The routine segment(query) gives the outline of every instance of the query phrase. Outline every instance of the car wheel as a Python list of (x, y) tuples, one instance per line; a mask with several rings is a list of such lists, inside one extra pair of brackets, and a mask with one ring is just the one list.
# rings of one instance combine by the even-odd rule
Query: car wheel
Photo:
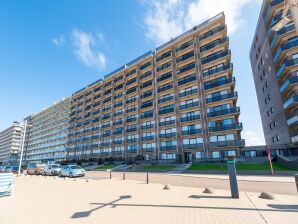
[(59, 173), (59, 177), (62, 177), (62, 173)]
[(71, 179), (73, 176), (73, 175), (70, 171), (69, 176)]

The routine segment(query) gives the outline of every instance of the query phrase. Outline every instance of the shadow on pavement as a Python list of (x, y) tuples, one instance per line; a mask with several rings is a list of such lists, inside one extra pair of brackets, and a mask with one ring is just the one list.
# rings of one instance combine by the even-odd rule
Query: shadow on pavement
[[(72, 215), (71, 218), (85, 218), (89, 216), (93, 211), (100, 209), (106, 206), (111, 205), (115, 206), (115, 204), (114, 203), (124, 199), (128, 199), (131, 198), (131, 195), (122, 195), (124, 196), (120, 196), (119, 199), (117, 199), (108, 203), (101, 203), (101, 206), (95, 208), (88, 211), (77, 212)], [(93, 204), (98, 204), (96, 203), (90, 203)]]
[(209, 195), (211, 196), (203, 195), (190, 195), (189, 198), (197, 199), (206, 198), (210, 198), (210, 199), (214, 198), (221, 199), (219, 198), (226, 199), (235, 199), (229, 196), (218, 196), (212, 195), (214, 196)]
[(298, 204), (296, 205), (292, 205), (276, 204), (269, 204), (266, 206), (273, 208), (282, 210), (287, 209), (285, 210), (290, 210), (298, 212)]

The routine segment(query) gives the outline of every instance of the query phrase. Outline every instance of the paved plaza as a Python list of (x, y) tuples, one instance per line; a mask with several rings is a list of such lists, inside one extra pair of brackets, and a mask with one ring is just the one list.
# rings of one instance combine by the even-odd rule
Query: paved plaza
[(163, 190), (163, 185), (154, 183), (146, 184), (142, 181), (130, 180), (124, 180), (120, 178), (91, 180), (87, 181), (82, 178), (72, 179), (66, 178), (35, 176), (23, 176), (15, 178), (15, 191), (12, 197), (0, 197), (0, 224), (30, 224), (34, 223), (43, 224), (63, 224), (74, 223), (87, 224), (109, 223), (134, 224), (165, 223), (174, 224), (209, 223), (240, 224), (245, 223), (249, 224), (278, 223), (297, 224), (298, 216), (298, 195), (275, 195), (277, 199), (267, 200), (258, 198), (258, 193), (240, 192), (240, 199), (231, 199), (229, 191), (215, 189), (215, 194), (204, 194), (202, 188), (175, 186), (170, 186), (170, 190)]

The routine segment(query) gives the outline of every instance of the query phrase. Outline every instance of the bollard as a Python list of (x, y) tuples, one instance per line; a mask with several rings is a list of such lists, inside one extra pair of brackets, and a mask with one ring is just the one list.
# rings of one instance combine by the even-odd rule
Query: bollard
[(123, 180), (125, 180), (125, 169), (123, 172)]
[(112, 171), (110, 169), (110, 179), (112, 179)]
[(146, 178), (146, 184), (149, 184), (149, 173), (147, 171)]
[(236, 158), (233, 156), (229, 156), (227, 159), (228, 172), (229, 176), (230, 185), (232, 198), (239, 198), (239, 193), (237, 181), (236, 167), (235, 166)]
[(296, 173), (295, 176), (294, 174), (295, 180), (297, 191), (298, 193), (298, 173)]

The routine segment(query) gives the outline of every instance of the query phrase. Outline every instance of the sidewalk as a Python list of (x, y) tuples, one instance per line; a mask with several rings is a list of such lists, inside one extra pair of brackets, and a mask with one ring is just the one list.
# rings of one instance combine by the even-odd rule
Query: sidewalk
[(114, 224), (182, 224), (208, 224), (212, 223), (217, 224), (278, 224), (283, 223), (296, 224), (298, 219), (298, 196), (276, 195), (276, 199), (272, 200), (259, 199), (257, 193), (240, 192), (240, 199), (231, 199), (229, 191), (215, 190), (215, 194), (203, 194), (201, 188), (170, 186), (170, 190), (163, 190), (163, 184), (145, 184), (138, 181), (113, 179), (91, 180), (87, 183), (85, 179), (67, 179), (48, 177), (36, 177), (22, 176), (15, 179), (15, 196), (0, 198), (0, 210), (1, 224), (30, 224), (34, 223), (43, 224), (70, 224), (74, 223), (87, 224), (109, 223)]
[[(268, 176), (258, 175), (260, 176), (252, 175), (239, 175), (238, 173), (237, 178), (237, 180), (240, 181), (244, 181), (263, 182), (270, 182), (289, 183), (295, 183), (294, 175), (293, 177), (287, 176)], [(226, 174), (169, 174), (171, 175), (175, 175), (189, 177), (205, 178), (214, 179), (221, 179), (228, 180), (229, 178), (230, 177)]]

